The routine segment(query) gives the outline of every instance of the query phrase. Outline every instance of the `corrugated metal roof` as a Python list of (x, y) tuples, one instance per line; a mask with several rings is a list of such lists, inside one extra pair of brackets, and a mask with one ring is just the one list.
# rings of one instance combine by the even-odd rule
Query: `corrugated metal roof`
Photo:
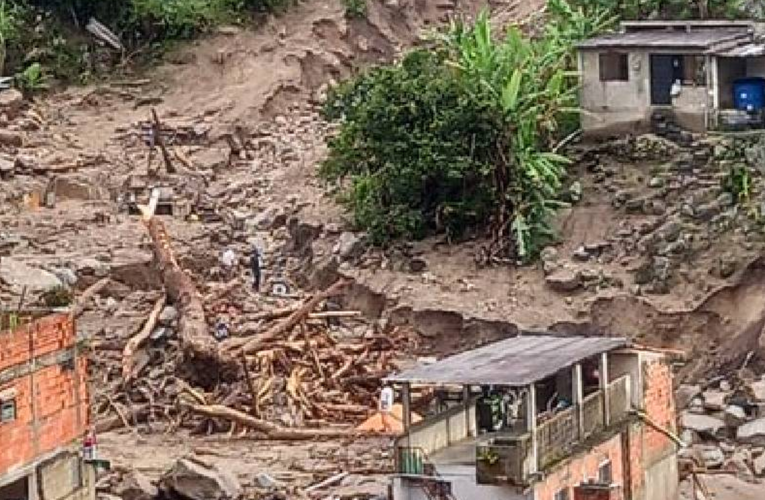
[(721, 51), (716, 54), (722, 57), (757, 57), (765, 55), (765, 44), (757, 43), (752, 43), (736, 47), (729, 50)]
[(742, 44), (751, 41), (752, 36), (748, 29), (736, 28), (718, 28), (714, 29), (700, 29), (689, 31), (670, 29), (644, 30), (611, 34), (598, 37), (580, 43), (578, 47), (583, 49), (594, 48), (673, 48), (706, 51), (712, 49), (717, 45), (722, 44), (740, 39)]
[(417, 367), (389, 377), (385, 380), (393, 383), (400, 382), (431, 384), (452, 384), (524, 386), (545, 378), (563, 369), (592, 356), (626, 346), (629, 342), (624, 338), (567, 336), (558, 336), (550, 334), (524, 334), (520, 336), (490, 344), (480, 348), (449, 357), (429, 365)]

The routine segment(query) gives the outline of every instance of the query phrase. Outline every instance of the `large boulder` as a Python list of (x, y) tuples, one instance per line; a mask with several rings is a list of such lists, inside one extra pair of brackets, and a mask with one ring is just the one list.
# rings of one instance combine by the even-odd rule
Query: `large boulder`
[(242, 487), (236, 478), (230, 472), (221, 470), (215, 467), (192, 458), (183, 458), (176, 461), (174, 465), (161, 479), (162, 488), (168, 492), (188, 500), (232, 500), (240, 498), (242, 494)]
[(148, 478), (138, 471), (132, 470), (125, 475), (120, 483), (115, 489), (114, 493), (123, 500), (154, 500), (158, 495), (158, 489)]
[(703, 392), (704, 406), (707, 410), (714, 411), (722, 411), (726, 408), (726, 404), (728, 393), (723, 391), (709, 390)]
[(23, 290), (26, 287), (29, 292), (43, 292), (53, 288), (63, 286), (62, 281), (54, 274), (45, 270), (29, 266), (23, 262), (9, 257), (0, 258), (0, 281), (5, 283), (19, 291)]
[(753, 397), (756, 402), (765, 402), (765, 379), (748, 384), (753, 396)]
[(752, 421), (740, 426), (737, 431), (737, 441), (757, 445), (765, 445), (765, 418), (759, 418), (759, 419)]
[(545, 279), (546, 283), (552, 290), (563, 293), (573, 292), (579, 288), (582, 284), (582, 279), (579, 271), (567, 268), (560, 268), (547, 275)]
[(715, 436), (725, 425), (724, 421), (718, 418), (712, 416), (697, 414), (688, 412), (684, 412), (681, 416), (681, 427), (694, 431), (700, 434)]
[(675, 392), (675, 396), (677, 408), (681, 410), (687, 408), (692, 400), (701, 393), (701, 388), (697, 385), (693, 385), (681, 384)]

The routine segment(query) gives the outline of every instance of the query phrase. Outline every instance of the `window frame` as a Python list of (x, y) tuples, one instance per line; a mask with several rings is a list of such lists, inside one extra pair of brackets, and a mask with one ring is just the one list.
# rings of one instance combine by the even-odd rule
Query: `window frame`
[[(13, 422), (17, 420), (18, 416), (17, 399), (14, 397), (4, 400), (0, 400), (0, 425)], [(6, 417), (5, 415), (9, 407), (10, 407), (11, 414), (10, 417)]]
[(608, 52), (598, 52), (598, 59), (599, 79), (601, 83), (630, 82), (629, 52), (616, 52), (610, 51)]
[[(614, 481), (613, 474), (613, 465), (611, 459), (603, 460), (599, 465), (598, 470), (598, 483), (606, 485), (612, 485)], [(603, 471), (607, 471), (607, 480), (603, 477), (606, 476)]]
[(554, 500), (570, 500), (570, 488), (566, 487), (559, 489), (555, 492), (554, 496)]

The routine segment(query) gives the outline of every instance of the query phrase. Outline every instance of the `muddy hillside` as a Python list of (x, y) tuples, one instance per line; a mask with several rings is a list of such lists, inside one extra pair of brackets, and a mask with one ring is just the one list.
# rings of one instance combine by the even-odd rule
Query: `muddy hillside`
[[(533, 266), (493, 265), (481, 261), (482, 240), (456, 244), (439, 238), (381, 249), (371, 247), (315, 175), (333, 128), (321, 119), (319, 107), (329, 87), (373, 63), (390, 60), (456, 15), (473, 16), (485, 2), (391, 0), (371, 2), (364, 18), (348, 18), (340, 0), (307, 1), (255, 28), (226, 27), (168, 54), (161, 65), (134, 77), (28, 100), (12, 89), (0, 93), (0, 302), (18, 310), (72, 303), (79, 333), (91, 354), (93, 413), (103, 454), (111, 459), (115, 470), (98, 484), (103, 498), (144, 499), (175, 491), (173, 467), (192, 475), (220, 474), (214, 485), (233, 495), (239, 487), (255, 498), (299, 498), (308, 491), (330, 492), (337, 498), (371, 498), (384, 494), (392, 462), (387, 438), (359, 438), (348, 433), (377, 405), (381, 377), (423, 357), (438, 357), (529, 330), (630, 337), (638, 343), (685, 352), (676, 380), (695, 388), (687, 404), (707, 390), (723, 391), (758, 380), (765, 366), (765, 236), (759, 220), (722, 189), (725, 160), (734, 149), (755, 162), (765, 157), (765, 142), (719, 138), (646, 136), (572, 146), (575, 162), (565, 187), (570, 206), (558, 215), (559, 238)], [(541, 2), (489, 1), (496, 24), (533, 21), (541, 10)], [(260, 290), (254, 290), (253, 248), (259, 250)], [(721, 465), (739, 448), (722, 451), (705, 442)], [(753, 177), (755, 194), (765, 186), (761, 175)], [(249, 438), (266, 436), (274, 440), (264, 447)], [(745, 465), (753, 480), (755, 471), (751, 451)], [(695, 402), (699, 413), (718, 410)]]

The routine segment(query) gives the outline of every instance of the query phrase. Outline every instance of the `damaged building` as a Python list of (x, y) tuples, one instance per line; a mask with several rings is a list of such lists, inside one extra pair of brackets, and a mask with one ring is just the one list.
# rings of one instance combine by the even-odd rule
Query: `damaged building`
[(659, 121), (667, 120), (687, 130), (698, 132), (719, 129), (765, 128), (765, 45), (760, 24), (748, 21), (636, 21), (621, 23), (621, 31), (584, 41), (578, 46), (581, 81), (580, 101), (583, 128), (586, 134), (593, 136), (651, 131)]
[(89, 500), (95, 498), (95, 475), (94, 464), (85, 462), (83, 455), (83, 442), (89, 426), (89, 405), (85, 355), (79, 351), (73, 317), (68, 313), (40, 314), (3, 313), (0, 317), (0, 500)]
[(662, 353), (632, 347), (625, 338), (558, 336), (550, 334), (525, 334), (390, 376), (386, 382), (397, 390), (403, 406), (404, 431), (395, 443), (396, 471), (391, 487), (393, 500), (449, 499), (457, 500), (670, 500), (678, 497), (677, 449), (671, 368)]

